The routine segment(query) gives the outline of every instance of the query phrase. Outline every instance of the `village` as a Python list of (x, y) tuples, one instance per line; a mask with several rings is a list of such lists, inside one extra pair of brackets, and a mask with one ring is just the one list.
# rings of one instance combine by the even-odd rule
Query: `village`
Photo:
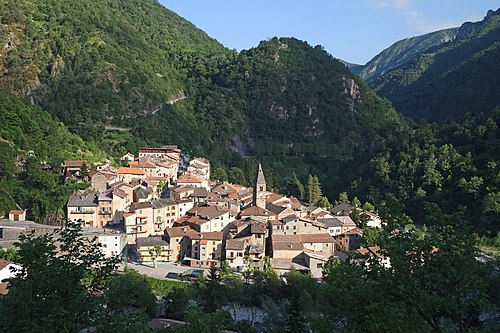
[[(176, 146), (166, 146), (159, 148), (140, 148), (137, 156), (128, 153), (121, 158), (123, 167), (116, 168), (109, 164), (92, 165), (84, 161), (63, 161), (62, 174), (66, 180), (90, 181), (90, 189), (74, 195), (67, 203), (67, 219), (81, 224), (84, 235), (96, 237), (102, 252), (107, 257), (120, 256), (131, 261), (156, 268), (160, 261), (200, 269), (219, 267), (224, 260), (236, 272), (242, 272), (248, 268), (263, 269), (266, 256), (278, 276), (285, 276), (291, 269), (310, 273), (313, 278), (321, 279), (324, 264), (333, 256), (345, 261), (349, 253), (358, 252), (383, 258), (376, 247), (360, 248), (364, 231), (349, 216), (354, 209), (365, 216), (369, 227), (381, 227), (382, 222), (376, 213), (343, 203), (329, 209), (304, 205), (296, 198), (268, 191), (263, 166), (259, 164), (253, 188), (210, 179), (210, 162), (205, 158), (197, 157), (190, 160), (181, 154), (181, 150)], [(5, 242), (6, 230), (13, 230), (12, 222), (18, 222), (18, 232), (32, 228), (44, 231), (55, 227), (32, 224), (23, 227), (25, 212), (21, 210), (12, 210), (7, 220), (1, 221), (2, 241)]]
[[(160, 148), (140, 148), (137, 157), (129, 153), (121, 158), (129, 165), (118, 169), (109, 166), (89, 172), (91, 187), (97, 193), (84, 196), (78, 195), (70, 199), (67, 205), (67, 219), (81, 222), (84, 228), (108, 228), (121, 231), (114, 244), (103, 244), (109, 255), (127, 254), (141, 262), (173, 262), (200, 268), (218, 267), (221, 261), (226, 261), (235, 271), (240, 272), (249, 266), (256, 269), (262, 269), (265, 255), (269, 257), (273, 268), (280, 277), (285, 274), (293, 267), (300, 271), (310, 272), (313, 277), (321, 279), (322, 267), (332, 255), (345, 260), (348, 252), (359, 250), (363, 232), (353, 221), (349, 215), (355, 207), (343, 204), (328, 210), (312, 206), (303, 206), (297, 198), (269, 192), (266, 186), (265, 173), (260, 163), (253, 188), (210, 179), (210, 163), (207, 159), (198, 157), (187, 162), (181, 158), (181, 150), (175, 146), (167, 146)], [(65, 176), (70, 177), (81, 173), (82, 161), (65, 161)], [(369, 216), (367, 226), (381, 227), (381, 219), (373, 212), (363, 212)], [(378, 252), (371, 249), (375, 256)]]

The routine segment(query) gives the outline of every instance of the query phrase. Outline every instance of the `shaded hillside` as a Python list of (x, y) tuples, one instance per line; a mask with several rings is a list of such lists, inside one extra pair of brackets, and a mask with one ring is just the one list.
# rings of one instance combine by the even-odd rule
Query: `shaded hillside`
[(79, 137), (70, 133), (62, 123), (51, 118), (49, 114), (39, 108), (28, 104), (18, 98), (0, 93), (0, 216), (12, 209), (16, 209), (16, 204), (24, 209), (28, 209), (28, 218), (42, 221), (51, 215), (58, 212), (64, 206), (70, 194), (81, 185), (75, 184), (58, 185), (61, 164), (64, 159), (83, 159), (91, 161), (98, 161), (107, 157), (96, 146), (85, 142)]
[(411, 61), (386, 73), (380, 77), (370, 82), (371, 86), (381, 95), (390, 99), (399, 111), (415, 119), (424, 119), (430, 121), (442, 122), (459, 119), (467, 112), (477, 113), (490, 111), (500, 104), (500, 64), (498, 60), (500, 56), (500, 10), (495, 12), (490, 11), (485, 19), (481, 22), (464, 24), (458, 32), (455, 41), (427, 51), (421, 54)]

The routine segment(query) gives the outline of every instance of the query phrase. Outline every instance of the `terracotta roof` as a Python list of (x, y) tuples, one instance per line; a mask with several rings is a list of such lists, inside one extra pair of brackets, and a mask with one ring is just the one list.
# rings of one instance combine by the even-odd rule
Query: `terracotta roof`
[(202, 239), (211, 240), (215, 240), (222, 241), (223, 237), (223, 232), (203, 232), (201, 235)]
[(135, 215), (135, 213), (126, 213), (122, 216), (125, 218), (127, 218), (131, 216)]
[(67, 160), (65, 161), (64, 162), (64, 167), (82, 167), (85, 163), (88, 167), (89, 165), (89, 163), (81, 160)]
[(0, 270), (1, 270), (7, 266), (8, 264), (9, 266), (9, 261), (3, 260), (5, 259), (0, 259)]
[(275, 242), (273, 241), (272, 245), (273, 251), (287, 251), (285, 250), (292, 251), (300, 251), (300, 253), (303, 249), (303, 244), (299, 242), (292, 241), (286, 242)]
[(352, 235), (356, 234), (359, 235), (363, 235), (363, 231), (362, 230), (358, 228), (354, 228), (354, 229), (349, 230), (343, 233), (345, 235)]
[(145, 172), (142, 170), (137, 168), (125, 167), (121, 167), (118, 169), (118, 173), (121, 174), (126, 174), (141, 175), (145, 175)]
[(191, 174), (187, 175), (185, 175), (177, 179), (177, 183), (202, 183), (203, 181), (204, 180), (195, 175)]
[(302, 206), (302, 205), (299, 200), (295, 197), (292, 196), (291, 198), (290, 196), (291, 204), (292, 209), (296, 210), (301, 208)]
[(137, 202), (139, 203), (134, 203), (131, 205), (131, 209), (134, 211), (140, 209), (146, 209), (151, 208), (154, 206), (149, 202)]
[(275, 241), (281, 242), (279, 241), (294, 241), (299, 242), (300, 240), (299, 235), (293, 234), (288, 235), (280, 234), (276, 234), (272, 235), (272, 239), (273, 243)]
[(187, 191), (193, 191), (194, 189), (194, 187), (190, 185), (184, 185), (186, 186), (182, 186), (172, 189), (173, 192), (179, 193)]
[(227, 239), (226, 242), (226, 250), (236, 250), (240, 251), (245, 249), (245, 241), (240, 239)]
[(7, 282), (4, 282), (0, 283), (0, 294), (3, 295), (7, 295), (8, 293), (8, 284)]
[(319, 233), (317, 234), (299, 234), (300, 241), (303, 243), (333, 243), (334, 239), (327, 233)]
[(20, 215), (24, 213), (26, 211), (22, 210), (12, 210), (8, 213), (11, 214), (13, 214)]
[(249, 215), (258, 216), (268, 216), (269, 214), (269, 212), (265, 209), (255, 206), (251, 206), (241, 211), (240, 214), (242, 216), (251, 216)]
[(145, 162), (140, 162), (135, 166), (138, 168), (156, 168), (157, 166), (156, 164), (150, 161), (143, 161)]
[(195, 206), (188, 211), (187, 214), (192, 215), (198, 216), (209, 220), (214, 218), (225, 214), (229, 212), (229, 210), (223, 208), (217, 205), (213, 205), (215, 206)]
[(250, 224), (250, 232), (253, 234), (265, 234), (267, 231), (267, 227), (265, 223), (254, 221), (253, 220)]
[(184, 226), (180, 227), (165, 228), (165, 233), (171, 238), (175, 238), (187, 236), (192, 237), (199, 237), (199, 233), (189, 227)]
[(284, 199), (286, 199), (286, 196), (280, 194), (272, 193), (267, 196), (266, 201), (270, 203), (275, 203), (277, 201)]

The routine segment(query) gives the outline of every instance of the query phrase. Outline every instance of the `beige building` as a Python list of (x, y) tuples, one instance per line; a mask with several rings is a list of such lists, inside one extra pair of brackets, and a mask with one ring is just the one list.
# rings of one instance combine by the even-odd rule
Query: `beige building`
[(159, 256), (155, 257), (157, 261), (162, 261), (171, 262), (171, 256), (170, 245), (165, 236), (148, 236), (150, 237), (137, 238), (136, 249), (140, 262), (153, 262), (152, 252), (156, 256), (155, 250), (158, 246), (161, 250)]
[(133, 179), (144, 179), (147, 177), (146, 173), (142, 170), (137, 168), (125, 167), (121, 167), (118, 169), (118, 173), (120, 180), (130, 183)]
[(222, 208), (216, 205), (213, 206), (195, 206), (189, 210), (185, 216), (179, 218), (175, 223), (176, 226), (189, 226), (199, 232), (205, 232), (222, 231), (234, 218), (229, 214), (229, 210)]
[(83, 227), (98, 227), (98, 203), (96, 195), (77, 195), (69, 200), (67, 204), (67, 216), (68, 220), (75, 221), (80, 221)]
[(201, 157), (197, 157), (195, 158), (189, 162), (189, 165), (187, 169), (188, 172), (196, 175), (204, 179), (209, 180), (210, 178), (210, 162), (205, 158)]
[(218, 266), (222, 256), (223, 238), (223, 232), (205, 232), (200, 234), (199, 233), (199, 237), (192, 238), (192, 246), (191, 257), (184, 259), (191, 261), (191, 266), (202, 267), (207, 267)]
[(181, 187), (184, 186), (201, 187), (207, 189), (208, 192), (209, 188), (209, 181), (196, 175), (189, 173), (187, 173), (177, 179), (177, 185)]
[(191, 228), (186, 226), (178, 227), (169, 228), (165, 229), (165, 234), (171, 250), (170, 257), (170, 261), (182, 261), (187, 256), (191, 255), (192, 244), (192, 240), (200, 237), (199, 233), (195, 230)]

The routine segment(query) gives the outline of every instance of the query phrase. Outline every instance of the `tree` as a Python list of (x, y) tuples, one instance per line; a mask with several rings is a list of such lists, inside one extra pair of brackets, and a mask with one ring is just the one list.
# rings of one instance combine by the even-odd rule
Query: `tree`
[(317, 203), (321, 197), (322, 194), (321, 187), (318, 176), (314, 175), (316, 176), (309, 175), (307, 185), (307, 197), (309, 204), (313, 205)]
[(154, 268), (157, 268), (157, 258), (161, 256), (162, 248), (160, 245), (158, 245), (151, 248), (149, 249), (149, 253), (152, 259)]
[[(381, 244), (381, 254), (390, 260), (390, 269), (381, 261), (374, 256), (367, 255), (356, 259), (352, 265), (333, 260), (325, 265), (324, 274), (327, 285), (325, 292), (327, 299), (335, 299), (337, 305), (327, 314), (333, 322), (340, 323), (351, 331), (380, 332), (399, 332), (411, 327), (413, 332), (465, 332), (480, 329), (482, 324), (477, 318), (488, 306), (486, 292), (489, 282), (489, 274), (485, 271), (486, 266), (476, 259), (477, 252), (470, 228), (459, 213), (451, 215), (443, 214), (436, 205), (426, 205), (426, 219), (431, 227), (418, 229), (401, 228), (398, 223), (391, 223), (382, 234)], [(364, 265), (355, 264), (359, 260), (365, 261)], [(396, 212), (391, 214), (392, 218), (400, 215)], [(364, 309), (361, 316), (359, 310), (360, 306)]]
[(114, 258), (106, 259), (101, 252), (95, 239), (90, 240), (82, 236), (80, 223), (68, 223), (65, 227), (51, 234), (36, 235), (32, 232), (20, 236), (17, 245), (19, 249), (19, 263), (22, 268), (18, 271), (16, 276), (9, 281), (9, 293), (3, 297), (0, 303), (0, 325), (5, 331), (16, 332), (76, 332), (92, 325), (102, 312), (104, 299), (98, 296), (105, 286), (116, 266), (118, 260)]
[(220, 166), (217, 166), (211, 169), (211, 179), (219, 181), (226, 181), (228, 180), (228, 176), (224, 167)]
[(324, 208), (330, 208), (331, 206), (330, 202), (329, 202), (327, 197), (326, 196), (322, 196), (318, 202), (319, 203), (317, 203), (319, 207)]
[(223, 287), (221, 283), (222, 281), (218, 269), (214, 266), (212, 266), (209, 271), (205, 283), (204, 297), (205, 311), (211, 313), (217, 311), (223, 303), (224, 299), (224, 291)]
[(132, 308), (133, 309), (141, 311), (142, 310), (150, 316), (154, 316), (156, 312), (156, 299), (149, 285), (142, 275), (135, 271), (128, 269), (122, 274), (117, 274), (110, 279), (105, 295), (107, 307), (113, 314), (120, 312), (130, 313)]
[(293, 172), (291, 177), (288, 179), (287, 183), (286, 194), (290, 196), (294, 196), (298, 198), (299, 200), (303, 200), (305, 193), (304, 185), (301, 183), (297, 176), (295, 172)]
[(341, 203), (350, 204), (350, 200), (349, 200), (347, 192), (342, 192), (339, 194), (339, 198), (338, 202), (339, 204)]
[(381, 228), (371, 227), (366, 227), (364, 228), (363, 229), (363, 236), (361, 246), (363, 247), (367, 247), (379, 245), (381, 242), (383, 237), (382, 232), (383, 232)]

